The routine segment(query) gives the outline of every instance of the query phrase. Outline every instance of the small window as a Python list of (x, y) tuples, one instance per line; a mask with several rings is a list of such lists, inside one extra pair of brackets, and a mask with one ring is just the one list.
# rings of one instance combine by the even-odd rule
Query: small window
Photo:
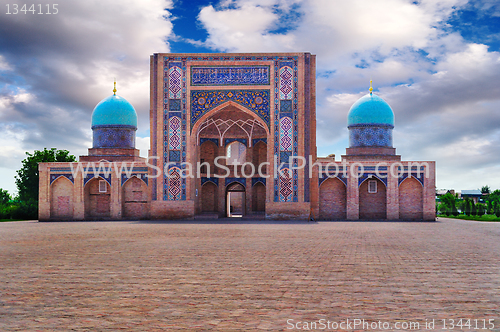
[(375, 180), (369, 180), (368, 185), (368, 193), (377, 193), (377, 181)]
[(234, 141), (236, 142), (232, 142), (229, 146), (228, 144), (226, 153), (227, 161), (227, 165), (231, 165), (235, 163), (237, 163), (242, 164), (246, 162), (246, 146), (238, 141)]
[(101, 193), (105, 193), (107, 192), (107, 188), (106, 181), (104, 180), (99, 180), (99, 192)]

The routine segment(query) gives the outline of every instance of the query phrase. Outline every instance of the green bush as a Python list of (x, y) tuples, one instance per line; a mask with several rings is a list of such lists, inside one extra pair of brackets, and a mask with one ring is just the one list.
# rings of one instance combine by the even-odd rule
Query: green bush
[(485, 206), (483, 204), (479, 203), (478, 205), (477, 203), (477, 215), (480, 216), (484, 215), (485, 213)]
[(467, 214), (465, 215), (470, 216), (471, 214), (471, 206), (470, 202), (471, 203), (468, 199), (467, 197), (464, 204), (465, 205), (464, 210), (464, 214)]

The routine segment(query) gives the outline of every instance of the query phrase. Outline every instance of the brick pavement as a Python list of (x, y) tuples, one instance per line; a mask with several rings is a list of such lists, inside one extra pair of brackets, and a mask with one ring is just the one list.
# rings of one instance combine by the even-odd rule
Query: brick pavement
[(500, 223), (484, 223), (441, 219), (435, 223), (393, 222), (363, 222), (275, 223), (240, 221), (235, 223), (222, 221), (208, 223), (116, 222), (77, 222), (55, 223), (20, 222), (0, 223), (0, 331), (160, 331), (195, 330), (231, 331), (288, 330), (287, 319), (294, 323), (302, 321), (361, 319), (394, 323), (398, 321), (419, 321), (423, 332), (425, 320), (451, 318), (495, 319), (495, 331), (500, 331), (499, 309), (500, 305)]

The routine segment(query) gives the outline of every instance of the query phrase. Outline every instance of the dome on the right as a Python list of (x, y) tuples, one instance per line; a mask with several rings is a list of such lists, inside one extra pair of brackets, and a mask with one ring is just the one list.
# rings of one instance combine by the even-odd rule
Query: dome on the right
[(387, 102), (386, 102), (380, 97), (372, 93), (369, 93), (355, 102), (351, 107), (348, 114), (348, 127), (355, 126), (361, 126), (380, 125), (394, 127), (394, 114), (392, 109)]

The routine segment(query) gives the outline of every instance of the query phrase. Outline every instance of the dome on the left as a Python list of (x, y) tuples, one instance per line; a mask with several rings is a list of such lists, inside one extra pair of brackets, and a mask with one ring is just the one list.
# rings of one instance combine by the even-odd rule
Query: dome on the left
[(125, 99), (117, 95), (111, 95), (98, 103), (94, 109), (92, 115), (92, 129), (96, 126), (129, 126), (137, 128), (137, 114), (133, 106)]

